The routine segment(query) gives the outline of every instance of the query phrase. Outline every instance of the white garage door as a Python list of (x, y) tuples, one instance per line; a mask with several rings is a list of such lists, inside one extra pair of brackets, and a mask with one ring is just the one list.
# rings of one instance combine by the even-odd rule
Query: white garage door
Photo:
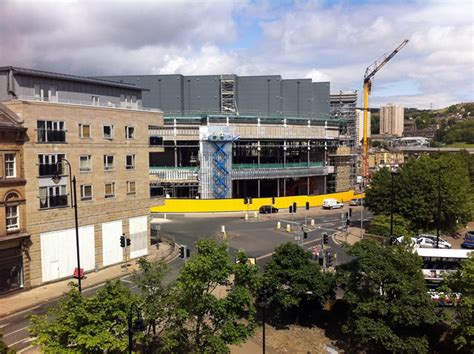
[(130, 237), (131, 241), (130, 256), (131, 258), (135, 258), (146, 255), (148, 252), (147, 227), (148, 220), (147, 216), (143, 216), (129, 219)]
[[(51, 281), (61, 278), (72, 276), (77, 265), (76, 239), (75, 228), (63, 230), (40, 234), (42, 263), (42, 276), (43, 282)], [(79, 242), (81, 267), (86, 271), (91, 270), (95, 268), (95, 253), (94, 230), (94, 225), (79, 228)]]
[(103, 257), (103, 265), (104, 267), (109, 265), (118, 263), (123, 260), (123, 249), (120, 245), (120, 237), (122, 234), (122, 220), (112, 222), (102, 223), (102, 235)]

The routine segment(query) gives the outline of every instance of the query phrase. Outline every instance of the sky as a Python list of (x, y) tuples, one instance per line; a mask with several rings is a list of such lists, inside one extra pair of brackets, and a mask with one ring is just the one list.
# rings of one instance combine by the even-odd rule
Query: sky
[(474, 0), (433, 1), (427, 0), (385, 1), (363, 0), (329, 1), (242, 0), (146, 1), (77, 0), (49, 1), (2, 0), (0, 28), (0, 66), (15, 66), (87, 76), (103, 75), (174, 74), (195, 75), (214, 74), (261, 75), (281, 75), (284, 79), (311, 78), (315, 81), (331, 81), (331, 92), (356, 90), (361, 94), (364, 74), (367, 67), (395, 49), (406, 38), (409, 43), (374, 76), (370, 101), (371, 108), (390, 103), (423, 109), (442, 108), (455, 103), (474, 101)]

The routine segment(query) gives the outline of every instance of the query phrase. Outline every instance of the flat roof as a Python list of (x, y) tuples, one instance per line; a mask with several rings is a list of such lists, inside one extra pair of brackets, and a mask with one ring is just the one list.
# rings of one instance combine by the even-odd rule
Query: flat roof
[(0, 67), (0, 71), (12, 71), (15, 73), (33, 76), (40, 77), (58, 79), (74, 81), (87, 83), (105, 86), (109, 86), (129, 89), (143, 91), (149, 91), (149, 89), (142, 88), (132, 84), (102, 79), (99, 79), (74, 75), (58, 73), (39, 70), (22, 68), (18, 67), (10, 66), (3, 66), (5, 67)]

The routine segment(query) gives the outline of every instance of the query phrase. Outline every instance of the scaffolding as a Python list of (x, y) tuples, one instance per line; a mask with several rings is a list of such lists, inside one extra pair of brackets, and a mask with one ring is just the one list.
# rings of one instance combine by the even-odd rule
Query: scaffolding
[(223, 113), (238, 114), (236, 102), (235, 97), (235, 78), (232, 76), (221, 76), (220, 82), (221, 106), (221, 112)]

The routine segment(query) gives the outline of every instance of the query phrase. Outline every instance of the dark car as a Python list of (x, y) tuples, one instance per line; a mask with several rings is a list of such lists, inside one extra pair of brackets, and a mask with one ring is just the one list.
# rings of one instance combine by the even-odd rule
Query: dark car
[(468, 231), (465, 236), (463, 243), (462, 242), (461, 247), (466, 248), (474, 248), (474, 231)]
[(259, 212), (259, 213), (263, 214), (276, 213), (278, 212), (278, 208), (276, 208), (270, 205), (264, 205), (260, 207)]

